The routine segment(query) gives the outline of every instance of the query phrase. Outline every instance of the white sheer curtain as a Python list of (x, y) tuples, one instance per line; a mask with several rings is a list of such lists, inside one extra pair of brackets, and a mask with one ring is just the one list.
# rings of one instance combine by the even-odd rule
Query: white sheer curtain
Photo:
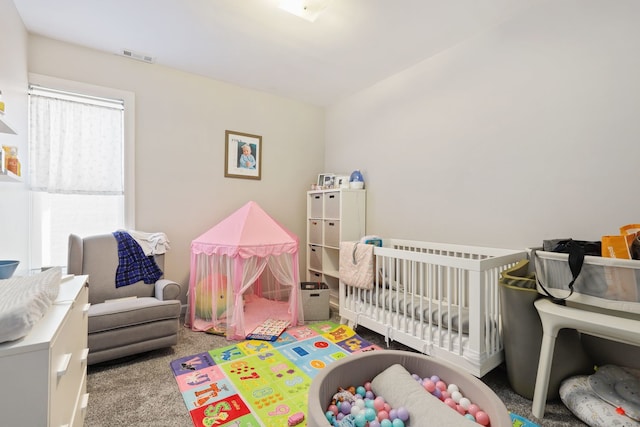
[(123, 164), (123, 107), (121, 102), (90, 101), (90, 98), (56, 96), (55, 92), (39, 94), (33, 90), (30, 101), (30, 137), (29, 141), (30, 165), (30, 185), (32, 190), (68, 194), (114, 195), (124, 195)]
[(31, 85), (29, 93), (29, 149), (28, 176), (31, 193), (31, 213), (30, 232), (31, 240), (30, 265), (34, 268), (41, 266), (66, 265), (67, 244), (69, 233), (83, 236), (109, 232), (128, 226), (125, 222), (125, 184), (124, 101), (117, 99), (106, 99)]

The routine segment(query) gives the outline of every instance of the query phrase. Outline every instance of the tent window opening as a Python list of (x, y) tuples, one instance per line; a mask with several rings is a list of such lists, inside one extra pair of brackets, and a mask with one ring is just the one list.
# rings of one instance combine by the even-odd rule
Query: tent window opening
[(29, 183), (31, 198), (31, 266), (66, 265), (68, 237), (71, 232), (82, 236), (111, 232), (125, 227), (124, 130), (124, 100), (102, 98), (31, 85), (29, 92)]

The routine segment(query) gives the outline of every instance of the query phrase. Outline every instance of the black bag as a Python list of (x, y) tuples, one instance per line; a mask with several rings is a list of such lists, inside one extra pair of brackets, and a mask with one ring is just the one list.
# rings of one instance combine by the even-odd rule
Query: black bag
[(552, 302), (566, 306), (565, 300), (573, 294), (574, 290), (574, 284), (579, 275), (583, 265), (585, 255), (594, 256), (601, 256), (601, 241), (585, 241), (569, 239), (558, 239), (556, 240), (548, 240), (543, 242), (543, 247), (545, 251), (549, 251), (563, 253), (567, 253), (569, 266), (572, 275), (572, 279), (568, 286), (570, 294), (563, 298), (559, 298), (552, 295), (542, 284), (538, 279), (537, 281), (540, 288), (546, 296), (550, 298)]

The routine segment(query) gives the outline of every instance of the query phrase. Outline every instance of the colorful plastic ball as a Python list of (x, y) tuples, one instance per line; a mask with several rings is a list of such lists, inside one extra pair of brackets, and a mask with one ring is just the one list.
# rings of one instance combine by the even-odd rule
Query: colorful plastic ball
[(385, 419), (381, 421), (380, 424), (381, 427), (393, 427), (393, 426), (392, 422), (388, 419)]
[(346, 415), (341, 412), (340, 412), (336, 415), (336, 419), (339, 421), (341, 421), (345, 416)]
[(441, 397), (439, 397), (443, 400), (452, 397), (450, 393), (446, 390), (442, 391), (441, 392)]
[(443, 391), (447, 390), (447, 386), (445, 382), (441, 381), (437, 381), (436, 384), (436, 388), (442, 391)]
[(399, 417), (397, 415), (397, 410), (394, 408), (392, 408), (389, 412), (389, 419), (393, 421), (394, 420)]
[(457, 412), (461, 414), (461, 415), (465, 415), (466, 414), (466, 410), (461, 406), (458, 404), (457, 403), (456, 408)]
[(401, 419), (397, 418), (392, 421), (392, 427), (405, 427), (405, 424)]
[(473, 404), (470, 404), (468, 409), (467, 410), (469, 413), (475, 417), (476, 414), (480, 409), (478, 405), (471, 403)]
[(356, 427), (365, 427), (367, 421), (365, 417), (364, 413), (360, 413), (354, 417), (354, 419)]
[(350, 414), (351, 410), (351, 405), (349, 402), (345, 401), (343, 402), (342, 402), (339, 408), (341, 413), (346, 414), (344, 415)]
[(364, 397), (366, 393), (366, 389), (362, 386), (358, 386), (356, 390), (356, 393), (363, 397)]
[(371, 391), (371, 382), (365, 382), (364, 385), (363, 385), (366, 391)]
[(454, 391), (459, 391), (459, 387), (455, 384), (454, 385), (453, 383), (448, 385), (447, 390), (451, 393), (456, 392)]
[(464, 397), (462, 397), (458, 403), (462, 407), (466, 410), (468, 410), (471, 404), (471, 402), (468, 398)]
[(389, 415), (388, 411), (387, 411), (383, 409), (378, 412), (377, 415), (378, 420), (389, 419)]
[(374, 404), (375, 400), (376, 399), (371, 400), (370, 398), (369, 400), (365, 400), (365, 407), (371, 408), (375, 408)]
[(481, 410), (480, 410), (475, 414), (476, 422), (479, 424), (485, 426), (489, 425), (490, 421), (488, 414)]
[(327, 411), (325, 414), (325, 416), (330, 423), (332, 423), (335, 417), (334, 413), (330, 411)]
[(440, 379), (437, 375), (434, 375), (430, 377), (431, 381), (434, 381), (432, 382), (436, 383), (441, 380)]
[(366, 400), (367, 399), (373, 400), (375, 397), (374, 393), (372, 391), (368, 390), (367, 389), (365, 396)]
[(428, 391), (429, 393), (433, 393), (436, 388), (436, 386), (434, 382), (429, 379), (428, 379), (424, 381), (423, 382), (423, 386), (427, 392)]
[(378, 421), (374, 420), (370, 422), (369, 423), (369, 427), (381, 427), (381, 425)]
[(390, 404), (389, 404), (385, 402), (384, 409), (388, 414), (392, 408), (391, 408)]
[(364, 415), (366, 420), (369, 421), (371, 421), (375, 419), (376, 417), (376, 411), (372, 408), (366, 408), (364, 411)]
[(399, 419), (406, 422), (409, 418), (409, 411), (404, 407), (399, 407), (397, 410), (397, 415)]
[(466, 418), (474, 422), (476, 421), (475, 417), (472, 415), (468, 413), (464, 415), (465, 417)]
[(379, 411), (385, 408), (384, 407), (385, 401), (383, 397), (379, 396), (375, 398), (373, 402), (373, 407), (378, 411)]
[(445, 404), (453, 409), (456, 409), (456, 403), (453, 399), (449, 398), (446, 398), (444, 401)]
[(338, 409), (336, 405), (331, 405), (328, 407), (328, 411), (332, 412), (335, 415), (333, 416), (337, 415), (338, 411)]
[(417, 381), (421, 381), (421, 378), (416, 374), (411, 374), (412, 378)]
[(432, 394), (436, 397), (440, 399), (442, 397), (442, 393), (437, 387)]
[(350, 414), (355, 416), (359, 414), (361, 412), (361, 408), (354, 404), (351, 408)]
[(458, 404), (463, 396), (459, 391), (455, 391), (451, 393), (451, 398)]

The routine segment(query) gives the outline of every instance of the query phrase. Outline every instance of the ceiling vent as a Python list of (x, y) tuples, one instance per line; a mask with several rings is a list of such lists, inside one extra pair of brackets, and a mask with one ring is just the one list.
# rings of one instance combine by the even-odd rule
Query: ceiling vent
[(149, 55), (145, 54), (144, 54), (127, 49), (122, 49), (120, 53), (122, 56), (137, 60), (148, 63), (153, 63), (155, 62), (155, 58)]

